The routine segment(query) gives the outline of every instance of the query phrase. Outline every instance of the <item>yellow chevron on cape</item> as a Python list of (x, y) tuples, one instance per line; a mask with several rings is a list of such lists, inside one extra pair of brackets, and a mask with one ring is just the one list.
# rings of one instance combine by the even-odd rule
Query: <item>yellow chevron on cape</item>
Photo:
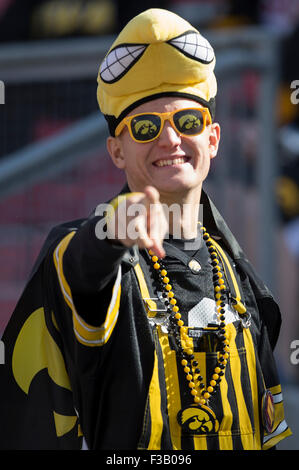
[(54, 414), (54, 418), (57, 436), (60, 437), (62, 436), (71, 430), (75, 425), (77, 421), (77, 416), (68, 416), (59, 414), (54, 411), (53, 414)]
[[(50, 377), (57, 385), (66, 389), (71, 390), (69, 378), (65, 366), (64, 360), (60, 350), (50, 334), (47, 328), (44, 315), (44, 309), (41, 307), (33, 312), (25, 322), (20, 331), (15, 344), (12, 359), (12, 367), (14, 378), (21, 389), (28, 395), (30, 386), (35, 376), (43, 369), (47, 369)], [(68, 416), (57, 413), (53, 410), (54, 419), (57, 436), (59, 437), (70, 431), (75, 425), (77, 421), (77, 416)]]
[(215, 55), (213, 49), (207, 40), (188, 22), (174, 13), (163, 9), (154, 8), (145, 11), (132, 19), (123, 29), (110, 48), (99, 69), (97, 97), (100, 108), (103, 114), (117, 117), (130, 106), (143, 99), (158, 94), (171, 92), (189, 94), (208, 101), (216, 96), (217, 85), (214, 73), (215, 61)]
[(67, 389), (71, 390), (69, 378), (65, 368), (64, 360), (60, 350), (47, 329), (45, 321), (43, 308), (41, 307), (33, 312), (28, 318), (24, 324), (17, 338), (13, 352), (12, 363), (13, 375), (20, 388), (27, 394), (31, 383), (36, 374), (47, 367), (49, 375), (56, 384)]

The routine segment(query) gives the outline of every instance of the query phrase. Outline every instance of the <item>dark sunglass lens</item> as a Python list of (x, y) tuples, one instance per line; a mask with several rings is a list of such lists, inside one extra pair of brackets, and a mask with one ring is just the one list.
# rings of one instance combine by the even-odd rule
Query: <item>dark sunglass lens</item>
[(140, 141), (145, 142), (154, 138), (158, 135), (161, 125), (161, 121), (159, 117), (154, 115), (148, 114), (150, 115), (146, 115), (138, 116), (132, 119), (131, 123), (131, 127), (132, 133), (136, 140)]
[(180, 133), (187, 135), (194, 135), (198, 134), (202, 131), (203, 127), (203, 115), (199, 110), (192, 109), (186, 110), (178, 111), (173, 117), (175, 125)]

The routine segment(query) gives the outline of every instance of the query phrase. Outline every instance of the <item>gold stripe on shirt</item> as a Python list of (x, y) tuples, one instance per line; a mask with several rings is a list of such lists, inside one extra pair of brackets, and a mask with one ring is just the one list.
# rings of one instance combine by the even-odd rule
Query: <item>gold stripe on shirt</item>
[(250, 386), (252, 398), (254, 418), (254, 426), (255, 430), (254, 439), (254, 449), (259, 450), (261, 449), (260, 423), (260, 411), (258, 406), (259, 402), (258, 385), (257, 381), (256, 362), (255, 350), (251, 333), (248, 327), (243, 330), (244, 346), (246, 350), (246, 359), (247, 363), (250, 382)]
[(238, 350), (235, 342), (236, 338), (237, 331), (233, 324), (229, 324), (230, 328), (228, 330), (228, 336), (230, 347), (230, 355), (229, 360), (235, 394), (238, 414), (239, 418), (239, 422), (241, 437), (242, 444), (244, 449), (254, 449), (253, 436), (252, 437), (253, 431), (244, 396), (241, 379), (242, 374), (241, 365), (240, 354), (245, 354), (245, 348), (243, 351), (240, 349)]
[(154, 365), (152, 379), (150, 384), (149, 391), (149, 402), (151, 421), (151, 427), (150, 440), (148, 446), (148, 450), (157, 450), (161, 449), (161, 438), (163, 430), (163, 419), (161, 411), (161, 396), (159, 380), (158, 369), (158, 360), (157, 353), (155, 350)]
[(171, 349), (167, 333), (163, 333), (160, 326), (157, 327), (159, 342), (160, 342), (165, 370), (165, 379), (167, 399), (167, 408), (169, 419), (170, 434), (174, 450), (181, 450), (181, 428), (177, 420), (177, 412), (181, 409), (180, 386), (178, 376), (176, 357), (176, 352)]

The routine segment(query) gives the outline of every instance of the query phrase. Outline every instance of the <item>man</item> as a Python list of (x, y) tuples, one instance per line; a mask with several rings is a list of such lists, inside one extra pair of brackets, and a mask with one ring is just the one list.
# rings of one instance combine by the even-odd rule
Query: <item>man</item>
[[(217, 155), (221, 127), (214, 121), (216, 88), (214, 52), (209, 43), (188, 23), (174, 14), (160, 9), (151, 9), (135, 17), (122, 31), (101, 64), (98, 80), (98, 101), (111, 129), (107, 147), (113, 161), (127, 176), (127, 186), (107, 206), (100, 205), (88, 219), (67, 224), (54, 229), (44, 247), (28, 285), (4, 337), (11, 363), (7, 368), (7, 382), (14, 380), (19, 387), (11, 388), (11, 395), (18, 403), (11, 414), (19, 417), (18, 430), (8, 426), (1, 439), (5, 447), (38, 448), (75, 448), (82, 433), (89, 449), (245, 450), (270, 448), (291, 433), (284, 419), (281, 389), (272, 352), (279, 332), (280, 312), (269, 291), (257, 277), (219, 213), (202, 189), (212, 159)], [(24, 409), (39, 432), (27, 433)]]

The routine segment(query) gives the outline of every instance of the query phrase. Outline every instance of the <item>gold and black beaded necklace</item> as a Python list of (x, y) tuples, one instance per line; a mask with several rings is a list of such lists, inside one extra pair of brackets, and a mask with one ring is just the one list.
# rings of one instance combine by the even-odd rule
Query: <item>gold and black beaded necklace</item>
[[(216, 393), (222, 379), (224, 375), (229, 356), (229, 341), (227, 335), (225, 319), (225, 306), (226, 294), (228, 293), (220, 263), (218, 258), (218, 254), (213, 244), (213, 240), (207, 232), (204, 226), (200, 228), (210, 256), (210, 261), (212, 266), (214, 293), (217, 309), (217, 314), (219, 323), (217, 333), (219, 338), (220, 344), (219, 350), (217, 354), (217, 361), (210, 379), (205, 385), (198, 363), (195, 359), (187, 328), (184, 324), (178, 303), (166, 269), (164, 263), (149, 249), (149, 254), (156, 272), (161, 283), (164, 298), (169, 314), (169, 325), (176, 344), (179, 361), (183, 369), (192, 401), (188, 407), (183, 409), (178, 412), (177, 419), (179, 423), (185, 430), (194, 434), (202, 433), (203, 429), (197, 424), (200, 422), (209, 422), (212, 426), (213, 430), (216, 431), (219, 425), (214, 412), (209, 404), (210, 397)], [(207, 432), (213, 431), (208, 427)]]

